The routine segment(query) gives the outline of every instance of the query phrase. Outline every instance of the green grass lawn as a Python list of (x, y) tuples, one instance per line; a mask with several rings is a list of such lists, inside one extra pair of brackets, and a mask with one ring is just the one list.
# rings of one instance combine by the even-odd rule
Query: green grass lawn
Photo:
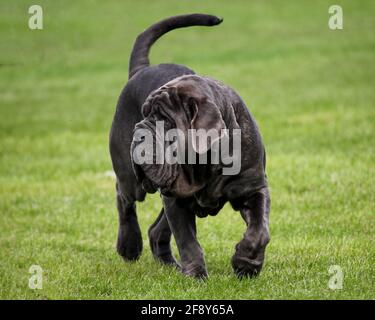
[[(212, 1), (37, 1), (44, 8), (44, 28), (41, 32), (28, 30), (28, 9), (35, 1), (5, 0), (0, 5), (0, 299), (341, 299), (375, 299), (374, 191), (375, 101), (375, 1)], [(138, 214), (144, 237), (144, 250), (139, 262), (125, 264), (115, 251), (117, 224), (114, 180), (108, 173), (112, 170), (108, 148), (108, 134), (120, 90), (126, 82), (129, 54), (136, 35), (154, 22), (167, 16), (193, 12), (211, 13), (224, 17), (224, 24), (213, 28), (196, 27), (172, 32), (164, 37), (153, 47), (151, 58), (152, 63), (171, 62), (185, 64), (200, 74), (216, 78), (235, 88), (247, 103), (260, 126), (267, 152), (267, 168), (272, 200), (270, 226), (271, 236), (263, 271), (257, 279), (238, 280), (232, 271), (230, 261), (235, 245), (242, 237), (245, 225), (239, 214), (227, 205), (218, 216), (198, 220), (198, 232), (210, 277), (206, 282), (198, 282), (153, 261), (148, 244), (147, 229), (156, 217), (162, 204), (158, 195), (152, 195), (138, 205)], [(344, 14), (344, 30), (331, 31), (328, 27), (328, 6), (341, 3)], [(43, 290), (28, 289), (29, 267), (35, 264), (43, 267)], [(339, 265), (344, 273), (342, 290), (331, 290), (328, 286), (330, 265)]]

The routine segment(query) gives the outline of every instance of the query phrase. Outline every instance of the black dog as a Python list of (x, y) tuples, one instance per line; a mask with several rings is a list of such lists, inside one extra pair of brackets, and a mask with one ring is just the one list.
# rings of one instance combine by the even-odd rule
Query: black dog
[[(239, 210), (248, 227), (243, 238), (236, 246), (236, 250), (232, 260), (232, 266), (239, 277), (257, 275), (262, 268), (266, 246), (269, 241), (269, 231), (268, 227), (270, 200), (265, 172), (265, 152), (256, 123), (241, 98), (230, 88), (214, 80), (196, 75), (193, 71), (181, 65), (165, 64), (150, 67), (148, 56), (151, 45), (161, 36), (173, 29), (196, 25), (209, 26), (220, 24), (222, 20), (214, 16), (201, 14), (193, 14), (172, 17), (156, 23), (137, 37), (130, 59), (129, 70), (129, 81), (120, 95), (110, 134), (110, 151), (114, 170), (117, 177), (117, 203), (119, 215), (119, 227), (117, 245), (118, 253), (126, 260), (135, 260), (140, 256), (142, 249), (142, 236), (137, 219), (135, 201), (143, 201), (147, 192), (153, 193), (160, 190), (164, 207), (148, 232), (152, 252), (155, 258), (161, 262), (178, 266), (184, 274), (200, 278), (207, 276), (203, 253), (196, 237), (196, 216), (216, 215), (228, 200), (234, 209)], [(178, 128), (185, 132), (189, 129), (241, 129), (241, 170), (235, 175), (223, 175), (223, 164), (182, 164), (141, 164), (135, 163), (132, 152), (140, 142), (135, 136), (135, 129), (148, 128), (155, 135), (155, 122), (163, 119), (168, 128)], [(170, 242), (172, 232), (175, 238), (181, 258), (181, 267), (171, 254)], [(194, 148), (198, 155), (207, 152), (212, 146), (212, 140), (210, 145), (199, 142), (199, 147)], [(229, 138), (233, 138), (231, 132)]]

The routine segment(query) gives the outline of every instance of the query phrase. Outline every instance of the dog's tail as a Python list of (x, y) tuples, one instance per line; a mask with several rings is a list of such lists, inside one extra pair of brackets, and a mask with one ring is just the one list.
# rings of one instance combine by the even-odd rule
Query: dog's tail
[(174, 29), (197, 25), (206, 26), (212, 26), (220, 24), (223, 20), (222, 19), (212, 15), (200, 14), (190, 14), (186, 15), (174, 16), (163, 20), (156, 23), (147, 29), (137, 37), (131, 55), (129, 65), (129, 79), (140, 70), (150, 65), (149, 59), (148, 57), (150, 48), (156, 40), (166, 33)]

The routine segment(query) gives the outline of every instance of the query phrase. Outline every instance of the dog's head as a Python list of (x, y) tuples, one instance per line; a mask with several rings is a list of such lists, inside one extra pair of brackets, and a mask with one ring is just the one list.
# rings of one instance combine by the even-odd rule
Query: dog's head
[[(187, 158), (190, 154), (189, 147), (198, 156), (207, 152), (221, 138), (226, 127), (220, 109), (215, 103), (211, 89), (204, 79), (195, 75), (189, 75), (174, 79), (149, 95), (142, 108), (144, 119), (135, 126), (131, 150), (134, 173), (147, 192), (154, 192), (159, 188), (163, 194), (178, 197), (189, 197), (204, 187), (204, 179), (201, 179), (205, 166), (189, 164)], [(163, 159), (163, 150), (167, 150), (173, 143), (174, 147), (168, 151), (179, 152), (179, 162), (167, 161), (168, 153)], [(209, 139), (198, 134), (201, 129), (206, 131), (213, 130), (219, 134)], [(175, 129), (176, 134), (174, 140), (168, 141), (159, 136), (164, 133), (168, 136), (169, 129)], [(148, 161), (138, 161), (141, 156), (148, 157)], [(191, 137), (191, 129), (195, 129), (197, 134)], [(159, 146), (162, 153), (156, 152)], [(161, 127), (164, 132), (160, 131)]]

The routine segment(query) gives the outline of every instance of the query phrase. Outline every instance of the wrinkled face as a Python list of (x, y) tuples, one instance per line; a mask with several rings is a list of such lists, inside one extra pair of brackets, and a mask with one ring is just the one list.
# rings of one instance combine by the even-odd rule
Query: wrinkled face
[[(155, 192), (158, 188), (164, 195), (184, 198), (192, 195), (205, 186), (203, 177), (209, 165), (191, 164), (191, 158), (207, 152), (216, 140), (221, 138), (220, 134), (226, 127), (218, 108), (209, 96), (210, 88), (199, 76), (184, 76), (173, 80), (150, 94), (142, 108), (144, 119), (135, 126), (131, 150), (134, 171), (138, 180), (147, 192)], [(209, 139), (200, 139), (200, 129), (218, 133), (217, 137), (213, 136)], [(191, 129), (195, 129), (196, 135), (191, 138)]]

